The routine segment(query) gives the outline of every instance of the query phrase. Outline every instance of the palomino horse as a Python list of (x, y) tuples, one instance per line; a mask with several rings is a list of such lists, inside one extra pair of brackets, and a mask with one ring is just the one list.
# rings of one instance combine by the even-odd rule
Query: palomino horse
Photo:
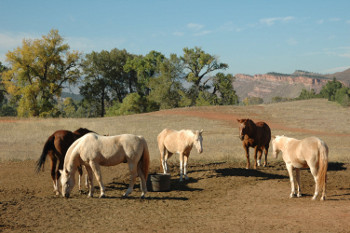
[[(37, 162), (36, 171), (39, 172), (44, 165), (47, 155), (49, 155), (51, 159), (51, 176), (53, 181), (54, 191), (59, 196), (59, 182), (60, 172), (58, 171), (63, 169), (63, 164), (66, 153), (71, 144), (76, 140), (87, 133), (93, 132), (85, 128), (80, 128), (73, 132), (65, 130), (59, 130), (53, 133), (47, 140), (45, 144), (41, 155)], [(81, 190), (81, 184), (80, 180), (82, 173), (82, 169), (83, 168), (79, 167), (79, 190)]]
[(197, 149), (198, 153), (203, 153), (202, 142), (203, 141), (202, 134), (203, 130), (199, 131), (186, 130), (182, 130), (178, 131), (170, 129), (164, 129), (157, 137), (159, 152), (160, 150), (160, 156), (161, 162), (163, 169), (164, 174), (168, 173), (167, 161), (174, 153), (178, 153), (180, 156), (180, 181), (183, 181), (183, 174), (186, 180), (188, 179), (187, 174), (187, 163), (189, 155), (194, 144)]
[(74, 142), (68, 150), (66, 156), (64, 163), (64, 169), (62, 172), (61, 180), (62, 186), (62, 195), (68, 198), (75, 183), (75, 173), (79, 165), (85, 165), (88, 175), (88, 182), (89, 192), (88, 197), (92, 197), (94, 189), (93, 182), (93, 172), (100, 187), (100, 197), (105, 197), (105, 189), (102, 182), (102, 178), (100, 169), (100, 165), (105, 166), (112, 166), (128, 162), (130, 173), (130, 181), (129, 186), (126, 192), (123, 196), (126, 197), (132, 192), (136, 177), (139, 176), (141, 180), (140, 184), (142, 192), (141, 198), (143, 198), (147, 191), (146, 182), (146, 178), (148, 174), (150, 156), (149, 155), (148, 147), (146, 141), (143, 137), (129, 134), (125, 134), (113, 136), (103, 136), (93, 133), (89, 133)]
[[(240, 123), (239, 130), (239, 137), (243, 144), (243, 148), (245, 149), (247, 161), (246, 169), (250, 169), (249, 151), (249, 147), (253, 147), (255, 149), (254, 154), (255, 163), (254, 164), (254, 169), (261, 165), (261, 160), (263, 149), (265, 154), (264, 168), (267, 164), (267, 156), (270, 142), (271, 138), (271, 131), (269, 126), (264, 122), (259, 122), (255, 123), (249, 119), (236, 119)], [(257, 158), (257, 153), (259, 152), (258, 161)]]
[[(300, 168), (304, 168), (309, 167), (315, 181), (315, 191), (314, 195), (312, 199), (315, 200), (319, 193), (319, 191), (323, 189), (321, 200), (325, 200), (326, 189), (326, 185), (328, 162), (328, 148), (325, 142), (315, 137), (310, 137), (300, 140), (283, 136), (277, 136), (272, 140), (273, 154), (276, 159), (279, 152), (283, 153), (282, 157), (286, 164), (287, 169), (289, 174), (291, 185), (291, 192), (290, 196), (291, 198), (295, 196), (299, 197), (301, 196), (300, 185)], [(297, 188), (297, 195), (295, 192), (295, 188), (293, 174), (292, 169), (295, 168), (296, 172)]]

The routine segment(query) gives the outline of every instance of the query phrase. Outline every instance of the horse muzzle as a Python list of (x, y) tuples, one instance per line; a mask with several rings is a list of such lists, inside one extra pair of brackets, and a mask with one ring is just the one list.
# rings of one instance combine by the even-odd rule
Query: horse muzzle
[(68, 199), (70, 196), (70, 195), (71, 194), (67, 193), (63, 196)]

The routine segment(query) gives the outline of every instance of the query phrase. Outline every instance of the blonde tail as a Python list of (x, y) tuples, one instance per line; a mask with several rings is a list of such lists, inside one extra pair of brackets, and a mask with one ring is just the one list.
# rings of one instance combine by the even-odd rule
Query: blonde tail
[(326, 182), (327, 178), (328, 160), (328, 147), (325, 142), (321, 141), (319, 147), (319, 156), (320, 154), (319, 161), (319, 168), (317, 176), (318, 176), (318, 184), (319, 190), (323, 190), (322, 193), (321, 200), (324, 200), (326, 192)]

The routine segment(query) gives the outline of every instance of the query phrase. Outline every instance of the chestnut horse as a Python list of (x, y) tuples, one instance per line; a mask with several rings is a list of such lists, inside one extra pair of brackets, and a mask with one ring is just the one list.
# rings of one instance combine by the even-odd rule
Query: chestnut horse
[[(264, 122), (259, 122), (255, 123), (250, 119), (236, 119), (240, 123), (239, 130), (239, 137), (243, 143), (243, 147), (246, 153), (247, 162), (246, 169), (250, 169), (249, 151), (249, 147), (254, 148), (254, 157), (255, 161), (254, 165), (254, 169), (261, 165), (261, 159), (263, 151), (265, 152), (264, 168), (267, 164), (267, 156), (270, 142), (271, 138), (271, 131), (269, 126)], [(257, 158), (257, 153), (259, 152), (258, 161)]]
[(157, 137), (159, 152), (160, 150), (160, 156), (161, 162), (163, 169), (164, 174), (168, 173), (167, 161), (174, 153), (178, 153), (180, 157), (180, 182), (183, 181), (183, 174), (186, 180), (188, 179), (187, 174), (187, 161), (191, 151), (194, 144), (197, 149), (198, 153), (203, 153), (202, 142), (203, 141), (202, 134), (203, 130), (199, 131), (198, 130), (194, 131), (190, 130), (182, 130), (178, 131), (170, 129), (164, 129)]
[[(301, 196), (300, 183), (300, 168), (305, 168), (309, 167), (315, 181), (315, 192), (312, 200), (316, 199), (318, 195), (320, 190), (323, 190), (322, 195), (320, 200), (325, 200), (326, 189), (326, 185), (328, 162), (328, 147), (325, 142), (316, 137), (310, 137), (300, 140), (283, 136), (276, 136), (272, 141), (273, 155), (276, 159), (279, 152), (283, 152), (282, 156), (287, 168), (289, 174), (291, 185), (291, 192), (290, 196), (291, 198), (295, 196), (299, 197)], [(297, 193), (295, 192), (295, 188), (293, 174), (293, 167), (296, 171), (297, 189)]]
[(62, 195), (67, 198), (70, 196), (70, 193), (74, 186), (75, 180), (75, 172), (79, 166), (84, 165), (87, 171), (89, 180), (88, 184), (89, 190), (88, 197), (92, 197), (94, 189), (93, 182), (93, 172), (100, 187), (100, 198), (105, 197), (105, 189), (103, 184), (100, 166), (114, 166), (123, 163), (128, 163), (130, 174), (130, 181), (129, 186), (126, 192), (123, 196), (126, 197), (132, 192), (137, 175), (141, 178), (140, 187), (142, 191), (141, 198), (143, 198), (147, 192), (146, 181), (149, 169), (150, 157), (147, 143), (144, 137), (130, 134), (125, 134), (113, 136), (103, 136), (93, 133), (89, 133), (75, 141), (69, 148), (67, 152), (61, 177), (62, 191)]
[[(47, 140), (45, 144), (41, 155), (37, 162), (36, 171), (39, 172), (44, 165), (47, 155), (49, 155), (51, 159), (51, 176), (53, 181), (54, 191), (58, 196), (60, 191), (58, 179), (59, 181), (60, 174), (59, 170), (63, 169), (63, 165), (65, 156), (68, 149), (74, 141), (87, 133), (93, 132), (85, 128), (80, 128), (73, 132), (66, 130), (59, 130), (53, 133)], [(82, 173), (82, 167), (79, 168), (80, 180)], [(79, 190), (81, 190), (81, 185), (79, 179)]]

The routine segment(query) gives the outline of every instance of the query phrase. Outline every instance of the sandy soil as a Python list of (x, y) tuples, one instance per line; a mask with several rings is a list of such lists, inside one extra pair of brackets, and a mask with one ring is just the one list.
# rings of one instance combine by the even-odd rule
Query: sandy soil
[[(323, 202), (319, 201), (310, 201), (314, 191), (314, 182), (309, 170), (303, 170), (301, 176), (303, 197), (289, 199), (290, 185), (288, 175), (283, 161), (273, 162), (267, 167), (256, 170), (245, 170), (245, 160), (241, 162), (219, 163), (191, 162), (189, 166), (189, 180), (182, 183), (178, 181), (178, 164), (170, 164), (171, 172), (171, 192), (149, 192), (146, 199), (140, 200), (139, 184), (129, 198), (125, 199), (121, 198), (128, 185), (128, 175), (127, 166), (123, 164), (113, 167), (103, 168), (102, 172), (105, 185), (107, 198), (99, 199), (97, 189), (94, 198), (87, 198), (86, 194), (79, 195), (76, 186), (72, 193), (72, 197), (68, 199), (54, 196), (48, 163), (45, 171), (38, 174), (34, 173), (35, 161), (0, 162), (0, 232), (189, 232), (350, 232), (350, 164), (338, 163), (330, 163), (328, 173), (327, 200)], [(205, 117), (211, 117), (216, 120), (228, 121), (227, 116), (211, 116), (205, 113)], [(150, 173), (159, 172), (159, 164), (152, 164)]]

